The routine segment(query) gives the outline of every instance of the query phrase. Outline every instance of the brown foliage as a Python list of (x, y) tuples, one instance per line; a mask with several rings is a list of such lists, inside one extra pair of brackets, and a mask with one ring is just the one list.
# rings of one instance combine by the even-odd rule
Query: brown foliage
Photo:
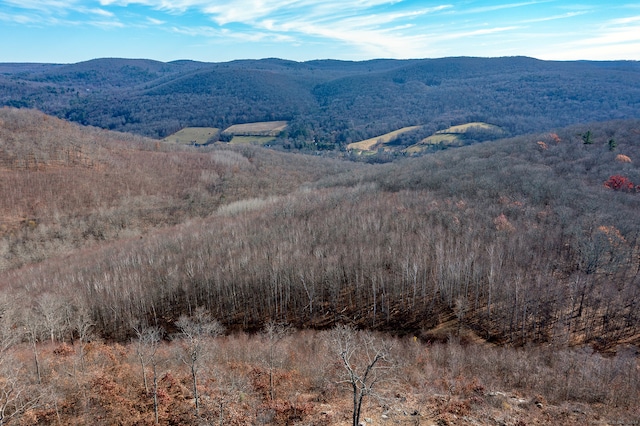
[[(425, 422), (445, 421), (451, 424), (494, 424), (502, 420), (519, 419), (529, 424), (560, 424), (579, 410), (607, 422), (629, 422), (638, 415), (640, 380), (636, 348), (628, 348), (611, 357), (604, 357), (589, 350), (555, 349), (549, 346), (518, 349), (471, 344), (463, 347), (454, 341), (442, 344), (423, 344), (411, 338), (395, 339), (385, 338), (398, 367), (365, 402), (365, 417), (380, 423), (385, 415), (388, 422), (413, 425), (418, 418)], [(269, 398), (268, 372), (264, 367), (265, 340), (259, 336), (242, 334), (220, 337), (215, 356), (203, 364), (201, 386), (202, 408), (198, 417), (194, 416), (189, 370), (176, 355), (173, 341), (160, 344), (159, 425), (194, 425), (203, 423), (236, 425), (257, 424), (346, 424), (352, 409), (349, 392), (334, 385), (342, 378), (340, 368), (306, 368), (310, 365), (339, 364), (338, 355), (329, 350), (330, 336), (328, 332), (302, 331), (281, 342), (279, 348), (286, 353), (306, 354), (290, 359), (276, 374), (276, 399)], [(93, 343), (86, 360), (84, 372), (80, 370), (76, 354), (59, 355), (59, 345), (40, 348), (42, 363), (46, 366), (43, 385), (34, 385), (32, 372), (25, 368), (15, 383), (30, 390), (32, 397), (38, 389), (44, 396), (37, 405), (27, 407), (17, 424), (154, 424), (152, 400), (142, 387), (135, 343), (124, 345)], [(12, 348), (18, 358), (29, 359), (29, 347)], [(307, 351), (312, 344), (318, 350)], [(246, 351), (237, 350), (240, 344)]]

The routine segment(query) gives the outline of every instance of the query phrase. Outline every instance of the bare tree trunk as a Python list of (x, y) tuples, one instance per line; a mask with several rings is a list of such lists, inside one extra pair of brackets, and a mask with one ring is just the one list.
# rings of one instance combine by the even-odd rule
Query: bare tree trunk
[(223, 332), (223, 328), (218, 321), (214, 320), (204, 308), (197, 307), (191, 317), (181, 316), (176, 323), (177, 327), (181, 330), (186, 342), (185, 348), (186, 356), (182, 358), (182, 361), (189, 366), (192, 378), (193, 391), (195, 404), (195, 415), (199, 418), (200, 405), (197, 382), (197, 373), (203, 358), (204, 354), (204, 339), (215, 337)]
[(39, 359), (37, 347), (37, 341), (33, 338), (32, 342), (34, 358), (38, 384), (42, 384), (41, 376), (41, 372)]
[(366, 396), (371, 394), (374, 388), (381, 379), (382, 372), (389, 369), (390, 365), (388, 357), (390, 348), (374, 338), (372, 334), (365, 332), (359, 332), (348, 326), (338, 326), (333, 331), (333, 343), (336, 347), (338, 355), (346, 371), (346, 377), (343, 383), (347, 383), (351, 386), (353, 403), (352, 426), (358, 426), (360, 419), (363, 401)]
[(195, 402), (195, 412), (197, 418), (199, 415), (199, 408), (200, 408), (198, 391), (197, 384), (197, 376), (196, 372), (195, 361), (191, 366), (191, 371), (193, 387), (193, 390)]
[(153, 365), (153, 402), (154, 406), (155, 424), (159, 424), (159, 414), (158, 395), (158, 391), (157, 368), (157, 364), (154, 360)]

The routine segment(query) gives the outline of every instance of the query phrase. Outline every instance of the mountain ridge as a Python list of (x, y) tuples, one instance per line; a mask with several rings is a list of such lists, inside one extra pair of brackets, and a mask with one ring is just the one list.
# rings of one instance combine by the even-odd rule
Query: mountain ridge
[[(322, 149), (338, 153), (349, 144), (413, 125), (425, 126), (427, 135), (454, 125), (477, 121), (498, 125), (512, 136), (574, 124), (640, 116), (640, 65), (637, 61), (543, 61), (526, 57), (482, 58), (458, 57), (433, 59), (350, 61), (320, 60), (297, 62), (274, 58), (213, 63), (186, 61), (163, 62), (141, 59), (103, 58), (75, 64), (51, 65), (0, 64), (0, 105), (35, 108), (56, 116), (87, 125), (128, 132), (160, 139), (185, 127), (208, 127), (225, 128), (234, 124), (274, 120), (288, 120), (295, 131), (281, 135), (273, 147), (311, 151)], [(181, 87), (179, 92), (153, 90), (160, 87)], [(414, 144), (426, 135), (415, 135), (406, 145)]]

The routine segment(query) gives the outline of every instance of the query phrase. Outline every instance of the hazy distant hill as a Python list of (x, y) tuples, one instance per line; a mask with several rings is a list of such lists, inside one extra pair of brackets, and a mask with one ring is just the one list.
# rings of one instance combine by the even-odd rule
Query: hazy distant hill
[(256, 121), (287, 120), (291, 125), (277, 143), (286, 148), (311, 149), (338, 149), (350, 143), (378, 136), (408, 126), (423, 125), (423, 132), (408, 136), (402, 143), (409, 146), (437, 131), (454, 125), (477, 121), (498, 125), (512, 136), (571, 124), (640, 117), (640, 63), (629, 61), (603, 62), (550, 62), (521, 57), (487, 59), (462, 57), (418, 60), (377, 60), (360, 62), (322, 61), (297, 62), (274, 59), (236, 61), (224, 63), (207, 63), (184, 61), (165, 63), (147, 60), (99, 59), (70, 65), (42, 64), (0, 64), (0, 104), (34, 108), (84, 124), (160, 138), (188, 126), (225, 128), (231, 125)]

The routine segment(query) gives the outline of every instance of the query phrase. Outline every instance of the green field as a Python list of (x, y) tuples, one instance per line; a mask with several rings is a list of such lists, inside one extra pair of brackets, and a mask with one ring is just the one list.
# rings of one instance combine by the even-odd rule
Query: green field
[(347, 145), (347, 149), (352, 149), (364, 151), (370, 151), (374, 150), (378, 147), (381, 147), (397, 138), (400, 135), (407, 132), (415, 130), (420, 128), (422, 126), (408, 126), (383, 135), (376, 137), (353, 143)]
[(403, 150), (403, 152), (411, 154), (418, 154), (435, 145), (439, 145), (450, 146), (459, 144), (463, 139), (464, 134), (472, 130), (501, 131), (500, 127), (490, 124), (482, 122), (473, 122), (454, 126), (439, 131), (417, 143)]
[(441, 144), (448, 146), (453, 145), (459, 142), (461, 138), (460, 134), (445, 134), (441, 133), (432, 135), (424, 139), (419, 143), (411, 146), (403, 150), (403, 152), (414, 154), (420, 153), (426, 149), (430, 146)]
[(219, 129), (210, 127), (187, 127), (163, 139), (163, 142), (192, 145), (205, 145), (209, 140), (211, 138), (219, 133)]
[(288, 123), (287, 121), (270, 121), (268, 122), (257, 122), (233, 125), (224, 130), (223, 133), (235, 136), (266, 136), (275, 137), (287, 127)]

